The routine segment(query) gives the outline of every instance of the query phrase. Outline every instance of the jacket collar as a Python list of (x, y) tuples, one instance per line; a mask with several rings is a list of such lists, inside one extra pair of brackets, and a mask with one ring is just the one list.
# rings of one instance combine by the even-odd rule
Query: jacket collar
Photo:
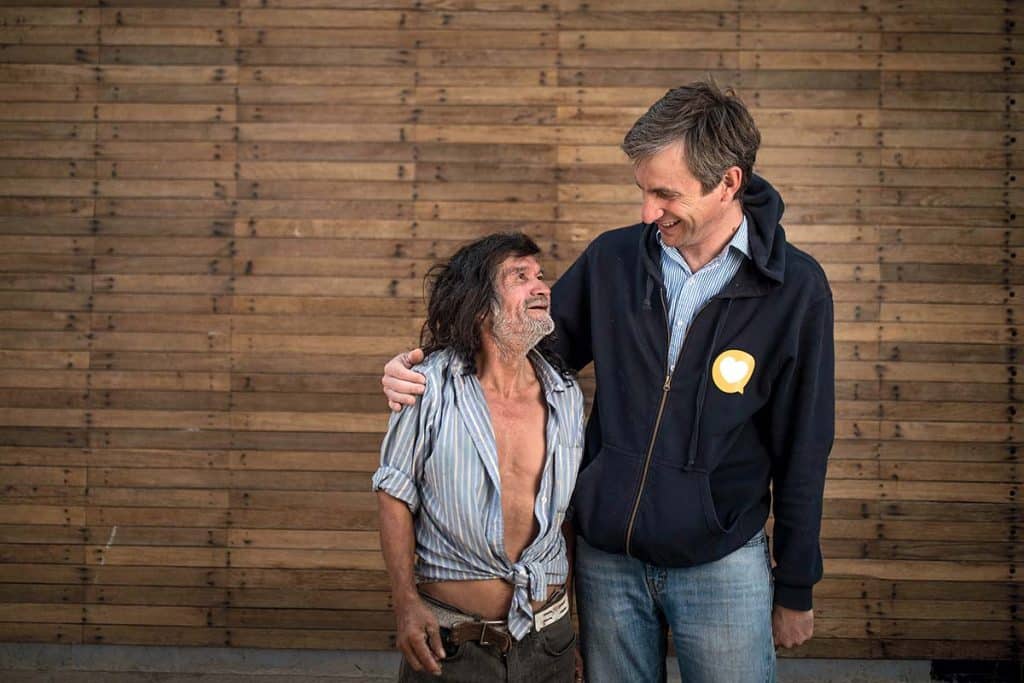
[[(747, 221), (748, 237), (748, 256), (732, 281), (722, 291), (720, 296), (731, 298), (738, 297), (762, 296), (784, 281), (786, 242), (784, 230), (779, 223), (784, 210), (784, 204), (780, 195), (766, 180), (755, 174), (751, 178), (743, 198), (743, 211)], [(655, 224), (642, 224), (641, 241), (638, 257), (637, 271), (642, 279), (640, 290), (643, 296), (644, 309), (650, 308), (654, 285), (663, 286), (658, 233)]]

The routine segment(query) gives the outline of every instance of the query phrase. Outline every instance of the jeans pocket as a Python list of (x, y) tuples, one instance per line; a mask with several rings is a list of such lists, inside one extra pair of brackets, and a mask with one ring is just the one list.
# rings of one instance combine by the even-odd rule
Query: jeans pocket
[(555, 623), (539, 632), (542, 648), (551, 657), (561, 657), (573, 649), (577, 640), (577, 636), (570, 619), (567, 615)]
[(451, 636), (451, 630), (445, 627), (441, 627), (440, 630), (442, 643), (445, 653), (445, 657), (441, 663), (457, 661), (465, 652), (467, 643), (456, 644)]

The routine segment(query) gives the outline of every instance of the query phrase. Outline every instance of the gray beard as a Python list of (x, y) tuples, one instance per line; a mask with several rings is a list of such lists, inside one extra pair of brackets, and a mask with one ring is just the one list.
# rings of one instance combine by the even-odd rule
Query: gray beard
[(496, 345), (503, 360), (510, 360), (517, 357), (524, 356), (539, 343), (542, 339), (554, 330), (554, 321), (548, 313), (541, 319), (533, 318), (524, 312), (522, 316), (518, 318), (505, 317), (496, 302), (492, 307), (492, 332)]

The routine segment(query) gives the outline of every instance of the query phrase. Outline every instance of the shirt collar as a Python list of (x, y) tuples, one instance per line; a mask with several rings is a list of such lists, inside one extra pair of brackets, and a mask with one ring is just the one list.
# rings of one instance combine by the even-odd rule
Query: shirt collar
[[(735, 249), (748, 258), (750, 258), (749, 239), (748, 224), (745, 214), (740, 225), (727, 245), (712, 261), (716, 260), (732, 249)], [(686, 268), (689, 273), (689, 268), (686, 264), (682, 256), (676, 248), (666, 246), (662, 240), (662, 236), (660, 231), (656, 231), (657, 240), (660, 247), (667, 256), (673, 260), (682, 263)]]
[(733, 237), (728, 246), (736, 249), (746, 257), (750, 258), (748, 225), (745, 214), (740, 225)]
[[(568, 388), (564, 377), (545, 359), (541, 353), (535, 348), (529, 351), (528, 356), (532, 362), (538, 378), (546, 394), (550, 392), (563, 392)], [(465, 363), (457, 354), (452, 353), (450, 364), (450, 369), (453, 376), (461, 378), (465, 373)]]
[(530, 352), (529, 356), (532, 360), (539, 378), (547, 390), (559, 392), (565, 391), (567, 387), (565, 379), (543, 356), (535, 347)]

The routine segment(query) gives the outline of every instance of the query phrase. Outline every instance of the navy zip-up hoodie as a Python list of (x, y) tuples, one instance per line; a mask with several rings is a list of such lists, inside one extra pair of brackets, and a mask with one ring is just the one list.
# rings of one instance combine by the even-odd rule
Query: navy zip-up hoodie
[[(822, 576), (819, 535), (827, 457), (834, 437), (834, 372), (832, 293), (819, 263), (787, 242), (780, 221), (784, 204), (773, 186), (753, 175), (742, 203), (748, 224), (750, 254), (732, 280), (698, 312), (687, 332), (674, 372), (668, 373), (669, 327), (655, 226), (642, 224), (609, 231), (597, 237), (553, 287), (552, 307), (557, 327), (557, 350), (573, 369), (593, 363), (598, 384), (586, 433), (585, 452), (572, 503), (574, 526), (588, 543), (607, 552), (623, 553), (662, 567), (686, 567), (718, 560), (746, 543), (765, 524), (774, 494), (774, 602), (797, 611), (812, 609), (812, 587)], [(753, 371), (741, 393), (712, 373), (726, 351), (741, 351), (753, 358)]]

